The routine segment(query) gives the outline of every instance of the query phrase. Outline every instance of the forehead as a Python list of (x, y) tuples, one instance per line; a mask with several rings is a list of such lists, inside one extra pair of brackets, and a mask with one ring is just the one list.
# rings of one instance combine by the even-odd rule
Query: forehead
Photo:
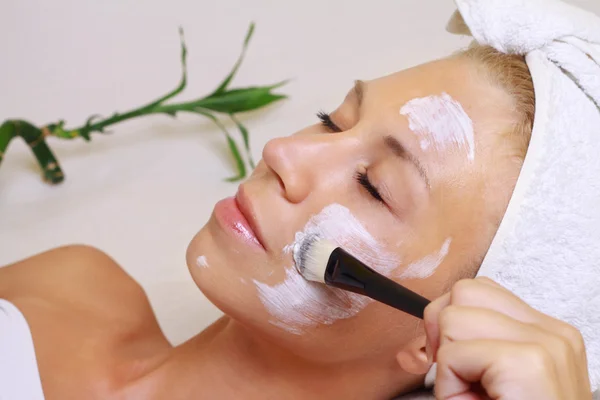
[(398, 108), (416, 98), (420, 98), (447, 93), (462, 104), (465, 109), (473, 109), (477, 101), (488, 87), (469, 61), (457, 58), (449, 58), (436, 61), (398, 72), (367, 82), (364, 86), (364, 97), (368, 100), (364, 105), (366, 110), (375, 108), (388, 107)]
[[(413, 133), (409, 127), (409, 114), (402, 111), (409, 108), (413, 110), (420, 108), (421, 113), (437, 113), (439, 127), (443, 127), (446, 122), (451, 125), (461, 122), (454, 119), (444, 120), (443, 116), (458, 109), (472, 122), (475, 146), (480, 157), (498, 147), (502, 138), (498, 133), (513, 123), (514, 116), (513, 101), (509, 94), (486, 79), (486, 74), (482, 73), (479, 65), (465, 58), (453, 57), (432, 62), (366, 82), (362, 86), (362, 90), (359, 119), (364, 120), (376, 120), (397, 130), (402, 127), (405, 134)], [(359, 103), (356, 91), (351, 91), (346, 101), (352, 104)]]

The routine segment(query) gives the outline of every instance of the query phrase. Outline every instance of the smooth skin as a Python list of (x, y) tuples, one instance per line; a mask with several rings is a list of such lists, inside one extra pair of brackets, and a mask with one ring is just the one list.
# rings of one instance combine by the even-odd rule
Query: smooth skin
[[(26, 315), (32, 332), (46, 399), (175, 399), (198, 398), (189, 387), (169, 387), (176, 379), (158, 378), (152, 371), (164, 366), (172, 349), (160, 330), (142, 289), (110, 258), (96, 249), (85, 246), (69, 246), (50, 251), (0, 269), (0, 297), (9, 299)], [(458, 281), (449, 292), (431, 303), (425, 311), (425, 325), (428, 341), (426, 347), (427, 355), (438, 363), (435, 399), (452, 400), (527, 400), (536, 399), (559, 400), (590, 400), (591, 396), (584, 343), (579, 331), (569, 325), (536, 311), (503, 287), (485, 277)], [(216, 372), (225, 364), (216, 350), (211, 358), (207, 346), (221, 347), (224, 356), (241, 355), (243, 350), (231, 343), (227, 346), (219, 345), (218, 336), (227, 330), (230, 320), (224, 317), (196, 338), (185, 350), (189, 354), (205, 352), (204, 365)], [(208, 393), (247, 399), (260, 397), (260, 391), (252, 393), (236, 386), (235, 378), (220, 382), (217, 374), (212, 377), (214, 386), (224, 383), (231, 385), (230, 390), (203, 390)], [(403, 352), (398, 352), (399, 364), (406, 363)], [(170, 369), (171, 373), (185, 374), (184, 370)], [(286, 389), (272, 380), (271, 386)], [(197, 382), (208, 384), (200, 375)], [(203, 370), (189, 368), (194, 374)], [(277, 398), (300, 398), (281, 395)], [(195, 363), (202, 359), (190, 357)]]
[[(331, 324), (310, 326), (299, 336), (274, 324), (251, 282), (280, 283), (294, 262), (283, 250), (311, 217), (333, 202), (348, 208), (385, 249), (403, 258), (398, 273), (409, 264), (438, 251), (447, 238), (453, 238), (449, 253), (433, 275), (425, 279), (401, 280), (402, 284), (430, 299), (439, 298), (459, 279), (474, 276), (481, 257), (486, 252), (507, 205), (519, 172), (521, 148), (500, 133), (510, 131), (516, 119), (513, 99), (501, 88), (495, 87), (474, 61), (454, 57), (433, 62), (364, 83), (356, 87), (330, 116), (333, 127), (316, 123), (291, 136), (273, 139), (264, 147), (263, 158), (250, 178), (240, 186), (240, 196), (246, 200), (264, 247), (246, 243), (214, 215), (192, 240), (186, 253), (189, 270), (200, 290), (227, 315), (183, 344), (172, 346), (163, 335), (143, 290), (108, 255), (87, 246), (63, 246), (0, 269), (0, 297), (14, 303), (23, 313), (31, 328), (44, 392), (47, 400), (114, 399), (213, 399), (276, 400), (335, 399), (385, 400), (420, 387), (432, 361), (426, 355), (426, 332), (441, 367), (438, 396), (469, 395), (463, 382), (480, 380), (494, 398), (541, 399), (540, 394), (550, 393), (549, 399), (583, 400), (588, 393), (584, 357), (554, 357), (556, 346), (548, 321), (514, 299), (515, 307), (494, 311), (493, 303), (508, 307), (512, 296), (488, 285), (477, 291), (463, 290), (464, 282), (429, 307), (426, 323), (374, 301), (354, 316)], [(460, 149), (427, 152), (399, 110), (411, 99), (447, 93), (460, 103), (473, 122), (475, 133), (475, 158), (472, 163)], [(524, 346), (531, 341), (544, 348), (555, 369), (541, 368), (539, 358), (511, 360), (515, 345)], [(384, 199), (378, 199), (356, 179), (357, 172), (365, 173)], [(405, 146), (403, 151), (391, 151), (385, 144), (391, 135)], [(520, 368), (537, 374), (527, 379), (512, 370)], [(469, 304), (479, 308), (473, 313), (455, 314)], [(206, 256), (209, 268), (198, 268), (197, 257)], [(488, 357), (464, 359), (473, 352)], [(472, 346), (473, 350), (453, 350), (457, 346)], [(425, 180), (413, 159), (428, 174)], [(530, 391), (515, 395), (525, 384)], [(506, 343), (502, 347), (479, 339)]]

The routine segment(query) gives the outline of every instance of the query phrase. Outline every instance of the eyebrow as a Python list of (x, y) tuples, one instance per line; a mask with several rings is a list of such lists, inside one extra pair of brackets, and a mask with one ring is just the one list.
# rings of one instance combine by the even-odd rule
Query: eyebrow
[(416, 157), (411, 153), (408, 150), (399, 140), (392, 136), (388, 135), (383, 138), (385, 144), (396, 156), (401, 158), (411, 163), (416, 168), (426, 184), (427, 188), (430, 188), (430, 182), (425, 170), (422, 165)]
[[(411, 163), (417, 170), (424, 181), (428, 189), (430, 188), (430, 181), (423, 166), (415, 156), (396, 138), (394, 136), (388, 135), (383, 139), (386, 146), (391, 150), (394, 155)], [(365, 83), (361, 80), (355, 80), (353, 91), (357, 99), (358, 107), (360, 109), (363, 103), (365, 88)]]

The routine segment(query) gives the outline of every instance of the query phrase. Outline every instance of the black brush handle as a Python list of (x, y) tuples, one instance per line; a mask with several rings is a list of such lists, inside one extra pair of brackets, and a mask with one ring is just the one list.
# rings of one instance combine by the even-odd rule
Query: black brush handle
[(371, 298), (421, 319), (424, 319), (424, 310), (430, 302), (429, 300), (384, 276), (377, 274), (372, 277), (369, 281), (365, 282), (365, 294)]
[(424, 310), (431, 301), (410, 290), (377, 272), (352, 256), (341, 248), (336, 248), (332, 253), (329, 259), (325, 274), (325, 281), (328, 285), (367, 296), (373, 299), (414, 316), (423, 320)]

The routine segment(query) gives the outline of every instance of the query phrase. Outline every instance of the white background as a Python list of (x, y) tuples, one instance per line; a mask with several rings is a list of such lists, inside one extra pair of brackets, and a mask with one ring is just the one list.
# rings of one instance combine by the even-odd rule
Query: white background
[[(188, 45), (189, 86), (180, 98), (187, 101), (208, 94), (229, 70), (238, 55), (249, 21), (258, 23), (254, 38), (234, 86), (268, 84), (292, 77), (293, 81), (280, 90), (291, 98), (265, 110), (241, 116), (251, 133), (254, 157), (258, 159), (263, 145), (271, 138), (288, 134), (315, 121), (314, 112), (333, 109), (343, 98), (355, 78), (370, 79), (443, 56), (467, 45), (469, 40), (445, 33), (445, 24), (455, 8), (452, 0), (377, 0), (373, 1), (321, 0), (168, 0), (1, 0), (0, 7), (0, 119), (23, 118), (39, 125), (65, 118), (68, 127), (80, 126), (90, 114), (107, 114), (139, 106), (175, 88), (180, 76), (178, 26), (184, 27)], [(222, 134), (201, 118), (154, 116), (118, 125), (109, 136), (94, 135), (92, 142), (49, 140), (67, 176), (63, 184), (53, 187), (42, 182), (36, 162), (22, 141), (13, 141), (0, 168), (0, 266), (65, 243), (89, 243), (109, 253), (145, 288), (166, 334), (175, 344), (192, 336), (221, 314), (204, 298), (189, 277), (183, 256), (188, 242), (207, 219), (216, 201), (235, 192), (237, 186), (222, 181), (234, 172)], [(579, 4), (600, 14), (600, 0), (577, 0)]]

